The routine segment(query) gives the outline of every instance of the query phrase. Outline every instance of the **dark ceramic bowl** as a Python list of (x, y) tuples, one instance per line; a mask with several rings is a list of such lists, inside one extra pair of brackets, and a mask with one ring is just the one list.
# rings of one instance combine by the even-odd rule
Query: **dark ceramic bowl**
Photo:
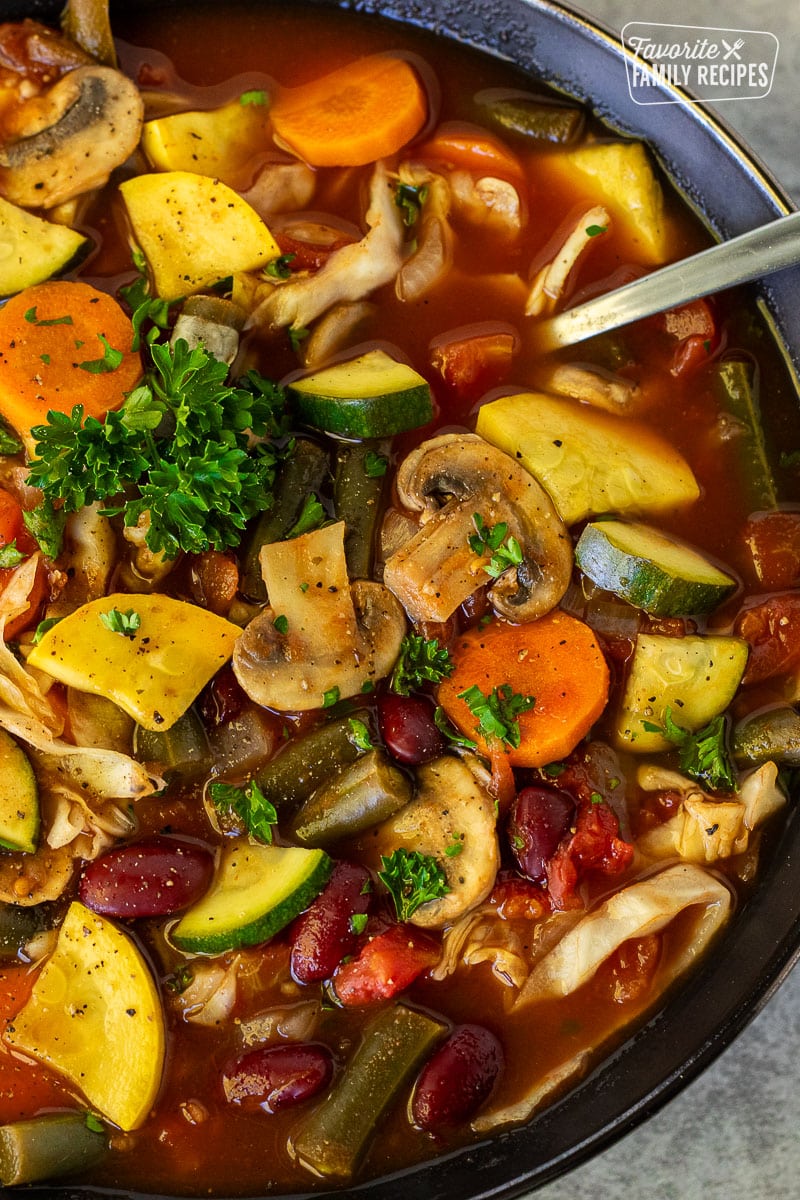
[[(800, 817), (790, 805), (782, 828), (774, 831), (756, 888), (708, 959), (650, 1020), (563, 1100), (524, 1126), (407, 1171), (336, 1192), (337, 1197), (370, 1200), (490, 1200), (517, 1197), (570, 1169), (651, 1115), (723, 1051), (761, 1008), (800, 954)], [(680, 103), (637, 106), (629, 96), (621, 44), (591, 21), (545, 0), (337, 0), (305, 0), (305, 4), (354, 9), (423, 27), (510, 61), (581, 101), (615, 129), (647, 140), (680, 192), (719, 238), (729, 238), (774, 219), (794, 205), (725, 126), (697, 107)], [(800, 268), (777, 273), (751, 293), (771, 325), (792, 370), (800, 366)], [(56, 22), (62, 0), (0, 0), (0, 19), (29, 15)], [(135, 1192), (46, 1185), (22, 1191), (54, 1200), (88, 1200), (99, 1195), (135, 1200)], [(170, 7), (181, 0), (120, 0), (126, 12), (139, 3)], [(662, 88), (663, 99), (675, 99), (678, 93)]]

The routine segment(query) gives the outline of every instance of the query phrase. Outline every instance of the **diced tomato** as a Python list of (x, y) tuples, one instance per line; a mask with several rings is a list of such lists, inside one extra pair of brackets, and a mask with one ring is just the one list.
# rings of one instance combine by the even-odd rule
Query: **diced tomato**
[(700, 299), (663, 314), (664, 329), (679, 342), (675, 349), (670, 370), (674, 377), (685, 377), (691, 374), (706, 362), (719, 343), (716, 325), (712, 309), (706, 300)]
[(432, 937), (406, 924), (395, 924), (366, 943), (357, 958), (341, 966), (334, 976), (333, 985), (336, 996), (343, 1005), (349, 1007), (363, 1005), (389, 999), (405, 990), (426, 970), (435, 965), (440, 956), (440, 946)]
[(777, 590), (795, 586), (800, 580), (800, 511), (781, 510), (754, 514), (749, 518), (744, 527), (743, 538), (751, 557), (754, 576), (764, 589)]
[(337, 232), (336, 237), (331, 230), (331, 236), (323, 240), (308, 240), (292, 234), (285, 230), (277, 229), (273, 233), (282, 255), (291, 256), (287, 261), (288, 270), (292, 273), (303, 271), (315, 272), (325, 265), (333, 252), (353, 242), (353, 238), (342, 232)]
[[(24, 524), (22, 508), (17, 499), (5, 489), (0, 489), (0, 549), (13, 543), (18, 551), (26, 557), (38, 551), (38, 545)], [(41, 608), (48, 596), (49, 586), (48, 572), (43, 560), (39, 561), (30, 595), (28, 608), (5, 625), (5, 640), (12, 640), (37, 619)], [(0, 593), (5, 589), (16, 571), (16, 567), (0, 568)]]
[(237, 593), (239, 585), (239, 571), (234, 557), (214, 550), (209, 550), (199, 554), (194, 558), (190, 573), (193, 598), (197, 604), (210, 610), (218, 615), (226, 616)]
[(546, 890), (526, 879), (507, 871), (499, 872), (488, 902), (497, 908), (499, 915), (508, 920), (520, 919), (537, 920), (551, 910), (550, 896)]
[(649, 935), (641, 938), (633, 938), (623, 942), (602, 966), (595, 979), (595, 986), (607, 992), (615, 1003), (623, 1004), (635, 1001), (648, 992), (660, 960), (663, 942), (659, 935)]
[(444, 382), (459, 400), (470, 401), (476, 400), (491, 388), (496, 387), (508, 377), (513, 357), (518, 347), (518, 337), (512, 329), (500, 328), (488, 330), (484, 328), (480, 331), (433, 343), (430, 349), (431, 366), (440, 374)]
[(739, 614), (735, 623), (734, 632), (750, 644), (750, 653), (743, 681), (748, 684), (757, 683), (789, 671), (800, 662), (800, 593), (785, 593), (769, 597)]
[(433, 136), (414, 152), (415, 159), (429, 164), (465, 170), (480, 176), (490, 175), (519, 183), (524, 180), (525, 174), (521, 161), (505, 144), (479, 127), (467, 123), (447, 122), (438, 127)]
[(576, 888), (587, 871), (616, 875), (627, 869), (633, 858), (634, 846), (621, 838), (618, 819), (609, 806), (603, 801), (591, 802), (582, 805), (575, 823), (575, 832), (562, 842), (548, 865), (548, 887), (555, 909), (566, 909), (579, 906), (581, 902), (576, 895)]

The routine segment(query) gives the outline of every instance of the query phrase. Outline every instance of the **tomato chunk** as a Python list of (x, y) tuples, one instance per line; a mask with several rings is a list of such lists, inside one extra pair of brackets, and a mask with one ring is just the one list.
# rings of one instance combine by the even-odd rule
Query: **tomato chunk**
[(427, 969), (435, 965), (440, 955), (440, 947), (433, 938), (405, 924), (395, 924), (367, 942), (357, 958), (339, 968), (334, 978), (334, 991), (340, 1003), (347, 1007), (368, 1004), (392, 998), (407, 988)]
[(758, 583), (765, 589), (778, 590), (795, 586), (800, 580), (800, 512), (785, 510), (757, 513), (750, 517), (745, 525), (743, 534), (744, 542), (751, 556), (753, 573)]
[(750, 644), (750, 654), (743, 679), (746, 684), (759, 682), (787, 672), (800, 663), (800, 596), (796, 593), (786, 593), (772, 596), (740, 613), (733, 630)]

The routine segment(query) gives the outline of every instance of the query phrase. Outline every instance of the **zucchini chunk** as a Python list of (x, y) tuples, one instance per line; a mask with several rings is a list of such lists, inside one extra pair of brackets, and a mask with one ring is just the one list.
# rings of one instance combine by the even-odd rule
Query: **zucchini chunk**
[(664, 727), (666, 709), (671, 708), (674, 720), (682, 727), (694, 733), (728, 708), (739, 685), (747, 662), (748, 644), (740, 638), (720, 635), (695, 635), (676, 638), (642, 633), (638, 638), (617, 721), (616, 736), (618, 742), (638, 754), (667, 749), (671, 743), (659, 733), (650, 729), (649, 725)]
[(36, 852), (40, 825), (40, 813), (37, 782), (30, 762), (26, 754), (5, 730), (0, 729), (0, 847), (28, 853)]
[(426, 380), (408, 365), (393, 359), (382, 350), (378, 349), (295, 380), (288, 388), (297, 416), (309, 426), (346, 437), (361, 438), (380, 438), (425, 425), (434, 416), (430, 388)]
[(675, 616), (711, 612), (736, 586), (736, 581), (691, 547), (643, 524), (609, 520), (587, 524), (577, 544), (575, 554), (578, 567), (598, 586), (655, 616)]
[(332, 861), (323, 850), (248, 843), (247, 839), (236, 839), (223, 849), (214, 883), (208, 893), (185, 913), (171, 931), (171, 941), (181, 950), (196, 953), (218, 954), (228, 950), (266, 942), (303, 911), (325, 886), (332, 869)]

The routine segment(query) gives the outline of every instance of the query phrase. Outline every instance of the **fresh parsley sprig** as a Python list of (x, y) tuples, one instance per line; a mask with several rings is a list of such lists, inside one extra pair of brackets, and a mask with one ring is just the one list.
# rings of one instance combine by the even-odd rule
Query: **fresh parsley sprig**
[(271, 844), (273, 839), (273, 826), (277, 823), (278, 817), (274, 807), (253, 780), (242, 787), (227, 784), (220, 782), (212, 782), (209, 787), (210, 798), (216, 807), (231, 811), (237, 815), (250, 835), (267, 844)]
[(509, 568), (521, 565), (523, 558), (521, 547), (517, 539), (508, 533), (508, 526), (506, 522), (500, 522), (491, 527), (486, 525), (481, 514), (476, 512), (472, 518), (476, 532), (468, 538), (469, 545), (475, 554), (481, 556), (489, 556), (490, 561), (483, 566), (483, 570), (492, 578), (496, 578)]
[(679, 749), (679, 760), (681, 771), (713, 791), (731, 792), (737, 789), (734, 767), (726, 743), (726, 724), (724, 715), (719, 715), (699, 731), (691, 732), (674, 722), (672, 710), (669, 706), (665, 709), (663, 726), (647, 721), (641, 722), (647, 731), (660, 734)]
[(382, 870), (377, 875), (387, 888), (392, 898), (398, 921), (407, 921), (420, 906), (430, 901), (447, 895), (450, 890), (444, 869), (434, 857), (399, 847), (388, 856), (382, 856), (381, 861)]
[(110, 631), (124, 636), (133, 641), (141, 625), (141, 616), (135, 609), (130, 609), (124, 612), (116, 608), (112, 608), (106, 612), (100, 612), (99, 617), (102, 624)]
[(486, 739), (504, 742), (514, 748), (519, 748), (521, 737), (518, 719), (520, 715), (535, 705), (535, 697), (523, 695), (513, 692), (510, 684), (504, 684), (495, 688), (486, 696), (476, 684), (458, 694), (458, 698), (464, 701), (478, 722), (478, 728)]
[(401, 695), (408, 695), (414, 688), (419, 688), (426, 683), (437, 683), (451, 674), (454, 668), (448, 648), (439, 646), (438, 639), (425, 639), (422, 635), (408, 634), (402, 639), (399, 655), (392, 674), (390, 687), (393, 691)]

